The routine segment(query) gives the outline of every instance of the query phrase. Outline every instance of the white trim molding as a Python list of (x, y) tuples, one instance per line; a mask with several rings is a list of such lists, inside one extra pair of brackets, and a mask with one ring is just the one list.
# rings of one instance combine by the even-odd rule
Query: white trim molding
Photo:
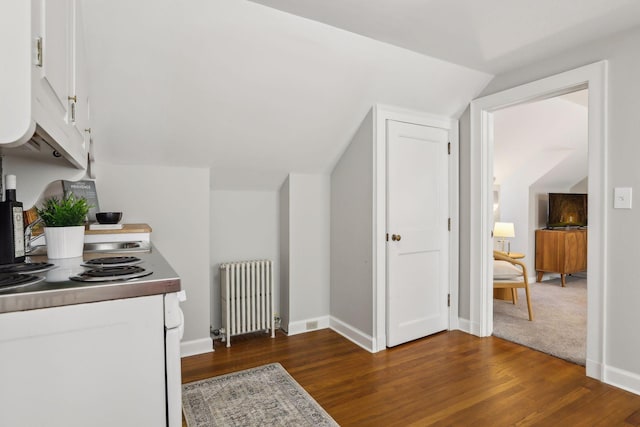
[(373, 210), (374, 214), (373, 229), (373, 298), (373, 352), (386, 349), (386, 220), (386, 121), (391, 120), (445, 129), (449, 131), (451, 150), (449, 158), (449, 215), (451, 219), (451, 231), (449, 235), (449, 290), (450, 296), (449, 329), (458, 329), (459, 267), (459, 158), (459, 135), (458, 120), (451, 118), (386, 105), (378, 104), (373, 109), (374, 156), (373, 163)]
[(180, 342), (181, 357), (186, 357), (201, 354), (207, 353), (214, 352), (213, 346), (213, 342), (212, 338), (204, 338), (196, 340), (184, 341)]
[(607, 189), (607, 61), (601, 61), (477, 99), (471, 102), (471, 133), (470, 210), (472, 214), (470, 224), (470, 325), (479, 325), (479, 331), (471, 333), (481, 336), (491, 335), (493, 328), (492, 303), (492, 274), (491, 270), (492, 246), (491, 231), (492, 221), (493, 133), (492, 112), (523, 103), (550, 98), (585, 88), (589, 89), (588, 108), (588, 165), (589, 187), (588, 270), (588, 302), (587, 361), (587, 375), (597, 379), (604, 378), (601, 366), (605, 366), (606, 279), (607, 257), (606, 240), (606, 208), (609, 203)]
[[(374, 346), (375, 340), (369, 335), (333, 316), (323, 316), (321, 317), (294, 322), (289, 323), (289, 330), (286, 335), (290, 336), (300, 334), (317, 330), (329, 328), (369, 352), (374, 352), (375, 344)], [(307, 322), (317, 322), (317, 328), (307, 329)]]
[[(316, 317), (293, 322), (289, 322), (287, 331), (287, 335), (290, 336), (308, 332), (323, 329), (329, 328), (329, 315), (326, 316)], [(313, 323), (313, 322), (317, 323), (315, 327), (309, 327), (309, 323)]]
[(366, 334), (358, 329), (353, 327), (333, 316), (330, 316), (330, 328), (339, 334), (366, 350), (372, 353), (375, 352), (375, 341), (372, 336)]
[(458, 329), (463, 332), (470, 334), (477, 335), (472, 332), (473, 327), (471, 323), (468, 319), (460, 318), (458, 320)]
[(604, 370), (604, 377), (603, 381), (607, 383), (638, 395), (640, 395), (640, 375), (624, 370), (605, 365)]

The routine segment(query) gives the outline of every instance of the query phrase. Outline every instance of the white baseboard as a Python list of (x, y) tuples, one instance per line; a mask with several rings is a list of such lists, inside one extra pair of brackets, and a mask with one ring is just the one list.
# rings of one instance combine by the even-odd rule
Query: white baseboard
[(470, 319), (459, 318), (458, 327), (459, 325), (459, 330), (460, 330), (469, 334), (474, 335), (480, 337), (480, 325), (469, 320)]
[(373, 353), (376, 352), (374, 345), (376, 341), (372, 337), (340, 320), (335, 317), (331, 316), (330, 321), (330, 328), (341, 335), (368, 351)]
[(458, 329), (464, 332), (471, 334), (471, 321), (467, 319), (461, 318), (459, 318), (458, 323)]
[[(321, 329), (325, 329), (329, 327), (329, 316), (322, 316), (322, 317), (306, 319), (301, 321), (289, 322), (287, 329), (287, 334), (289, 336)], [(312, 325), (315, 321), (315, 327)]]
[(180, 346), (181, 348), (181, 357), (193, 356), (194, 355), (206, 353), (213, 352), (213, 341), (210, 337), (201, 339), (181, 342)]
[(640, 375), (631, 372), (605, 365), (604, 370), (604, 382), (640, 396)]
[(586, 369), (586, 376), (602, 381), (603, 375), (603, 366), (600, 362), (596, 362), (587, 358), (585, 367)]

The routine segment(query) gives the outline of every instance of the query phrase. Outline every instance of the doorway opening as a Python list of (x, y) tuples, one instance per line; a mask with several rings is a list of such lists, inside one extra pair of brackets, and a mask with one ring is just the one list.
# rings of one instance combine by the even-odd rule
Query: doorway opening
[[(514, 228), (509, 237), (500, 238), (494, 235), (494, 250), (507, 252), (507, 256), (525, 263), (528, 274), (527, 280), (530, 300), (526, 299), (525, 288), (516, 289), (515, 301), (510, 288), (493, 289), (493, 335), (564, 359), (584, 366), (586, 361), (587, 297), (586, 259), (587, 254), (586, 223), (588, 210), (584, 211), (584, 218), (575, 218), (574, 206), (565, 202), (575, 199), (584, 201), (588, 192), (588, 88), (568, 94), (498, 110), (493, 113), (494, 142), (493, 175), (494, 181), (493, 194), (494, 229), (499, 235), (504, 224)], [(501, 259), (494, 262), (494, 284), (504, 285), (504, 269), (515, 265)], [(565, 206), (569, 216), (562, 227), (555, 223), (556, 218), (548, 218), (550, 196), (552, 213)], [(532, 321), (528, 317), (529, 305), (533, 314)], [(564, 204), (556, 207), (560, 198)]]
[(589, 178), (588, 201), (589, 216), (587, 265), (588, 289), (587, 314), (588, 318), (586, 352), (586, 375), (601, 380), (603, 377), (605, 330), (604, 321), (606, 278), (605, 270), (606, 250), (605, 245), (607, 196), (606, 189), (606, 85), (607, 61), (602, 61), (474, 100), (471, 105), (471, 196), (470, 211), (479, 213), (471, 217), (470, 230), (470, 331), (479, 336), (490, 336), (493, 331), (493, 318), (492, 314), (493, 294), (492, 272), (493, 244), (491, 233), (493, 221), (493, 112), (512, 106), (550, 98), (589, 88), (588, 110), (588, 174)]

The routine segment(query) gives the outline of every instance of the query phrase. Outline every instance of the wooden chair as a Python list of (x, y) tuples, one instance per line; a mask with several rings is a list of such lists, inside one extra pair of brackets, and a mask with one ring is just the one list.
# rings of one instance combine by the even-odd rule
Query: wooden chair
[(495, 267), (495, 261), (506, 261), (515, 267), (507, 275), (495, 277), (493, 283), (494, 289), (511, 289), (513, 304), (516, 304), (517, 300), (517, 288), (525, 288), (528, 311), (530, 321), (532, 321), (534, 317), (531, 305), (527, 271), (525, 264), (518, 260), (512, 258), (498, 251), (493, 251), (494, 261), (494, 276), (496, 276)]

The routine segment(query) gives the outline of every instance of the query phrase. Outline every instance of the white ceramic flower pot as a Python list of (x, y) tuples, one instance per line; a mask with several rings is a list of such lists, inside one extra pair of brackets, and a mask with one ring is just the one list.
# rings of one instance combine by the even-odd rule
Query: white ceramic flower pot
[(73, 258), (82, 256), (84, 245), (84, 236), (85, 226), (74, 226), (72, 227), (44, 227), (48, 258), (52, 259)]

